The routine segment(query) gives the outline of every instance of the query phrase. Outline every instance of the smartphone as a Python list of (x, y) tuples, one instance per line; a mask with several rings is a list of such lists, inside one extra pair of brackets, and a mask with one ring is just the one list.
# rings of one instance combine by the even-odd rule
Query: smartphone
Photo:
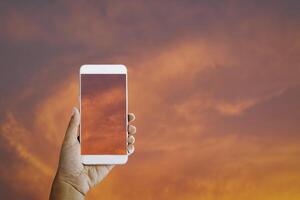
[(127, 68), (123, 65), (84, 65), (80, 67), (80, 113), (81, 117), (80, 130), (80, 140), (81, 162), (88, 165), (105, 164), (124, 164), (128, 161), (127, 142), (128, 115), (127, 90)]

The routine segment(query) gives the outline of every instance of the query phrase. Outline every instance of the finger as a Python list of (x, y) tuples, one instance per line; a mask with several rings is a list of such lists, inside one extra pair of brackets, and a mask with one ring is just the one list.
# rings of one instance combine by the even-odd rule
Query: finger
[(136, 132), (136, 127), (132, 125), (130, 125), (129, 124), (128, 129), (129, 134), (135, 134)]
[(65, 140), (64, 138), (64, 143), (72, 144), (77, 143), (78, 143), (77, 136), (78, 138), (78, 129), (80, 122), (80, 115), (78, 109), (75, 107), (74, 106), (72, 113), (72, 114), (68, 127), (66, 131)]
[(133, 113), (129, 113), (128, 116), (128, 121), (131, 122), (135, 120), (135, 115)]
[(135, 150), (134, 145), (130, 144), (127, 146), (127, 148), (128, 154), (131, 155), (134, 151)]
[(128, 143), (130, 144), (134, 144), (135, 140), (134, 136), (132, 135), (131, 134), (128, 138)]

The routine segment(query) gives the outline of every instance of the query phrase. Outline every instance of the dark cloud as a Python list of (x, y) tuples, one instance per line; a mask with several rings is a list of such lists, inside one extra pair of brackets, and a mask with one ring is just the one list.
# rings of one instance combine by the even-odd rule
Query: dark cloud
[[(279, 142), (288, 141), (293, 140), (298, 138), (300, 129), (297, 122), (300, 116), (300, 109), (299, 105), (300, 97), (300, 90), (299, 85), (285, 89), (281, 94), (274, 97), (268, 100), (263, 101), (242, 114), (241, 116), (237, 117), (228, 118), (224, 119), (223, 123), (218, 123), (221, 125), (219, 128), (225, 129), (232, 132), (237, 132), (245, 134), (250, 134), (255, 135), (264, 139), (268, 139), (274, 141), (276, 137), (281, 138)], [(226, 127), (221, 126), (223, 125)]]

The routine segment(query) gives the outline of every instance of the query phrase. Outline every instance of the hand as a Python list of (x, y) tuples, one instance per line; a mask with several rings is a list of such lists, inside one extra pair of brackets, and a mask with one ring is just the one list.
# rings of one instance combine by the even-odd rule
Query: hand
[[(57, 173), (55, 178), (53, 184), (50, 196), (50, 199), (62, 199), (57, 196), (59, 196), (65, 198), (67, 194), (61, 195), (54, 192), (62, 193), (66, 193), (66, 191), (60, 191), (64, 188), (70, 192), (67, 193), (79, 193), (75, 195), (77, 195), (78, 199), (84, 199), (85, 194), (94, 186), (106, 177), (113, 167), (113, 165), (83, 165), (80, 160), (80, 144), (78, 140), (78, 131), (80, 123), (80, 115), (78, 109), (74, 108), (66, 133), (62, 146), (60, 156), (59, 164)], [(127, 149), (129, 154), (132, 154), (134, 151), (134, 146), (133, 146), (135, 139), (133, 135), (136, 133), (136, 127), (132, 125), (129, 125), (128, 130), (128, 144)], [(128, 121), (132, 122), (135, 118), (134, 114), (130, 113), (128, 116)]]

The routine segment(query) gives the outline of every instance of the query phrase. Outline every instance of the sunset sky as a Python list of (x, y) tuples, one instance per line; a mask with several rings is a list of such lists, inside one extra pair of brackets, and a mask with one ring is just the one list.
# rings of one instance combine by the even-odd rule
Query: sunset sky
[(300, 2), (291, 0), (281, 1), (136, 1), (48, 1), (0, 1), (0, 56), (1, 60), (0, 87), (1, 94), (0, 105), (0, 199), (47, 199), (58, 162), (60, 146), (74, 105), (78, 107), (78, 79), (79, 67), (83, 64), (124, 64), (128, 67), (129, 111), (136, 114), (134, 124), (137, 128), (135, 151), (126, 165), (115, 167), (107, 178), (88, 193), (87, 199), (132, 200), (163, 200), (167, 199), (178, 200), (184, 199), (193, 200), (300, 200), (300, 21)]
[(127, 154), (126, 147), (126, 136), (127, 138), (126, 129), (126, 75), (122, 74), (81, 74), (81, 149), (81, 154), (88, 155), (104, 155)]

